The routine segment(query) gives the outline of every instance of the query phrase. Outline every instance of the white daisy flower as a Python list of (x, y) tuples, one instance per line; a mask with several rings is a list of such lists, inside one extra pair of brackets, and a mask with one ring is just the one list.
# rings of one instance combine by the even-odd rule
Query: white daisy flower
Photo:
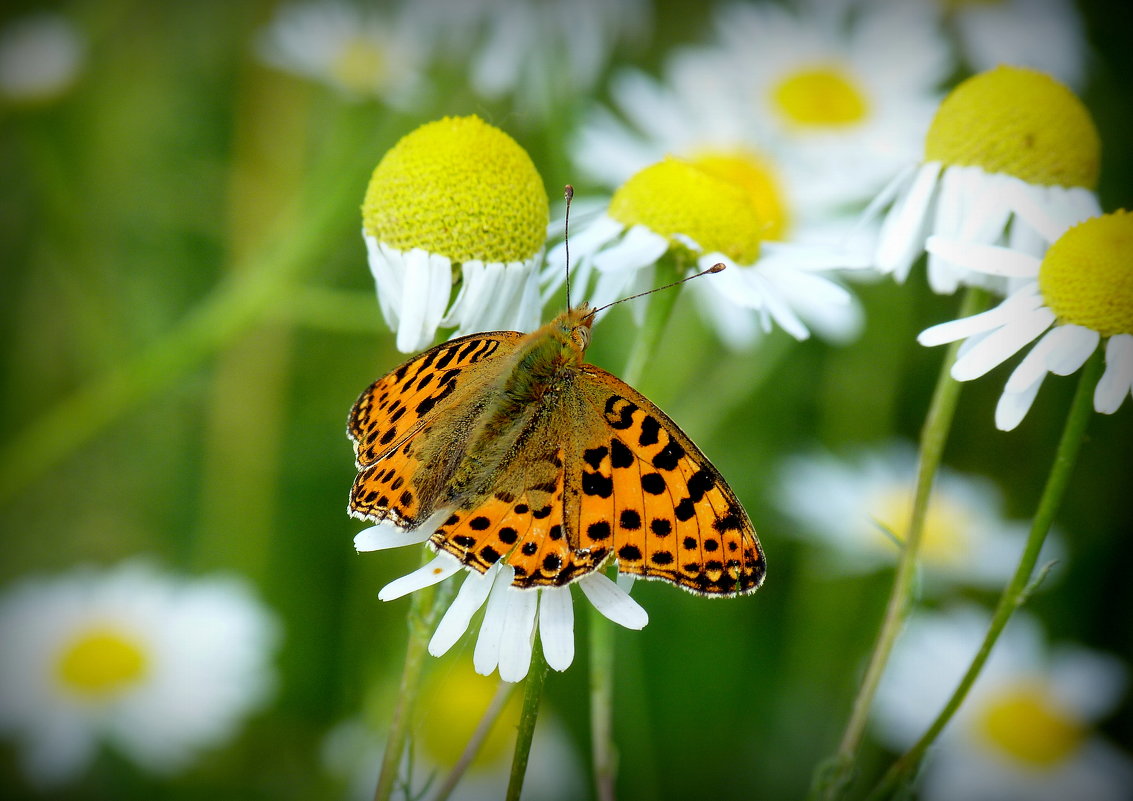
[(165, 575), (146, 563), (132, 562), (108, 570), (78, 569), (54, 578), (28, 578), (8, 589), (0, 600), (0, 732), (18, 741), (24, 770), (32, 782), (45, 788), (77, 780), (93, 761), (100, 743), (107, 743), (144, 770), (163, 775), (185, 769), (205, 749), (219, 745), (234, 734), (245, 717), (269, 697), (275, 678), (270, 662), (279, 634), (277, 621), (243, 581), (231, 576), (189, 579)]
[[(747, 344), (761, 332), (769, 332), (773, 322), (799, 340), (808, 338), (812, 328), (835, 338), (852, 337), (860, 323), (860, 311), (851, 293), (824, 273), (834, 267), (855, 266), (842, 247), (764, 241), (764, 233), (773, 233), (783, 218), (767, 202), (764, 178), (743, 156), (705, 156), (695, 163), (671, 157), (641, 170), (616, 191), (607, 208), (571, 236), (572, 282), (583, 287), (597, 276), (588, 301), (595, 308), (656, 286), (654, 267), (661, 259), (675, 260), (679, 273), (723, 263), (730, 268), (708, 280), (692, 283), (690, 290), (699, 293), (707, 316), (726, 343), (737, 346)], [(548, 256), (546, 295), (556, 291), (565, 274), (565, 248), (560, 243)]]
[[(1092, 725), (1113, 710), (1122, 697), (1127, 678), (1127, 668), (1113, 657), (1074, 646), (1049, 647), (1035, 621), (1021, 612), (1011, 620), (960, 709), (934, 745), (921, 776), (918, 797), (930, 801), (1038, 801), (1073, 798), (1094, 801), (1128, 799), (1133, 782), (1133, 760), (1095, 733)], [(896, 645), (887, 672), (879, 688), (875, 710), (876, 735), (891, 747), (901, 751), (915, 743), (942, 707), (980, 646), (990, 616), (981, 610), (963, 607), (946, 613), (913, 615)]]
[(956, 2), (952, 0), (939, 0), (958, 35), (959, 44), (965, 60), (975, 71), (982, 71), (1004, 64), (1034, 68), (1051, 75), (1072, 88), (1079, 89), (1085, 84), (1088, 49), (1083, 22), (1072, 0), (996, 0), (992, 2)]
[[(827, 453), (792, 457), (783, 466), (777, 497), (780, 508), (800, 524), (795, 534), (823, 544), (827, 569), (835, 572), (848, 573), (866, 572), (895, 565), (911, 510), (917, 467), (916, 449), (904, 442), (860, 452), (853, 459), (840, 459)], [(943, 583), (999, 589), (1011, 578), (1027, 537), (1029, 525), (1004, 518), (1002, 493), (990, 480), (941, 468), (937, 475), (926, 516), (920, 560), (925, 569), (930, 591)], [(1061, 550), (1054, 537), (1048, 539), (1041, 560), (1045, 563), (1058, 558)]]
[[(444, 119), (425, 124), (401, 139), (381, 160), (371, 178), (363, 206), (363, 234), (382, 312), (397, 337), (397, 348), (404, 353), (417, 351), (431, 344), (439, 327), (457, 327), (456, 336), (490, 330), (533, 330), (538, 324), (541, 311), (537, 272), (548, 222), (548, 200), (540, 177), (526, 152), (508, 135), (475, 116)], [(451, 300), (454, 285), (460, 289)]]
[(69, 18), (53, 12), (40, 12), (8, 22), (0, 31), (0, 96), (13, 101), (29, 102), (46, 101), (59, 96), (74, 83), (85, 58), (86, 42)]
[[(434, 793), (460, 756), (499, 687), (497, 680), (476, 674), (467, 663), (455, 663), (427, 677), (416, 700), (414, 717), (422, 723), (414, 728), (413, 747), (406, 751), (399, 773), (400, 783), (407, 786), (407, 797), (422, 798)], [(541, 707), (530, 754), (523, 795), (524, 801), (571, 801), (585, 796), (584, 772), (567, 731), (546, 701)], [(373, 798), (384, 748), (381, 731), (356, 718), (339, 723), (325, 736), (321, 758), (328, 771), (347, 785), (347, 801), (368, 801)], [(522, 706), (522, 693), (512, 693), (477, 755), (461, 779), (453, 796), (464, 801), (496, 801), (505, 797), (514, 749), (514, 736)]]
[(574, 96), (591, 89), (616, 51), (646, 40), (651, 28), (651, 4), (645, 0), (578, 0), (568, 3), (532, 3), (525, 0), (414, 0), (407, 9), (414, 26), (432, 32), (438, 54), (447, 55), (478, 94), (493, 99), (512, 95), (516, 106), (548, 118), (557, 109), (555, 99)]
[[(987, 244), (1006, 243), (1016, 249), (1037, 254), (1042, 250), (1038, 232), (1017, 214), (1022, 205), (1038, 206), (1064, 226), (1101, 213), (1094, 190), (1098, 178), (1100, 139), (1086, 107), (1064, 86), (1045, 74), (1022, 68), (999, 67), (963, 81), (941, 104), (925, 139), (923, 164), (905, 168), (875, 200), (867, 214), (888, 205), (874, 257), (877, 268), (903, 281), (923, 249), (926, 238), (934, 234), (967, 242)], [(938, 253), (928, 254), (928, 281), (934, 292), (951, 294), (960, 284), (975, 284), (1003, 292), (1005, 280), (969, 271)]]
[(995, 308), (973, 316), (936, 325), (920, 333), (917, 341), (928, 346), (966, 339), (951, 372), (956, 381), (977, 379), (1035, 342), (1009, 378), (995, 412), (996, 427), (1007, 432), (1017, 427), (1029, 410), (1047, 374), (1068, 375), (1080, 369), (1104, 339), (1106, 368), (1094, 391), (1094, 409), (1100, 413), (1111, 414), (1133, 393), (1133, 213), (1120, 211), (1087, 220), (1069, 229), (1034, 206), (1021, 206), (1021, 214), (1052, 244), (1043, 258), (997, 246), (979, 245), (934, 237), (928, 241), (929, 253), (938, 253), (972, 271), (1015, 279), (1023, 283)]
[[(538, 630), (546, 663), (559, 672), (570, 666), (574, 657), (574, 615), (571, 586), (530, 589), (510, 587), (514, 576), (512, 568), (501, 560), (483, 574), (465, 567), (457, 558), (440, 551), (431, 562), (383, 587), (378, 597), (386, 602), (440, 582), (460, 572), (467, 574), (456, 596), (439, 623), (427, 649), (435, 656), (442, 656), (463, 636), (477, 612), (487, 604), (473, 655), (475, 671), (487, 676), (498, 668), (501, 679), (514, 683), (523, 679), (529, 670), (534, 634)], [(628, 595), (633, 577), (620, 575), (617, 584), (600, 572), (592, 572), (574, 583), (603, 616), (629, 629), (641, 629), (649, 622), (647, 612)], [(390, 523), (380, 523), (358, 533), (353, 544), (360, 553), (426, 542), (444, 517), (438, 516), (410, 533)]]
[(261, 31), (257, 41), (257, 52), (266, 63), (278, 69), (330, 85), (353, 98), (377, 97), (395, 106), (406, 107), (420, 101), (422, 89), (422, 60), (428, 52), (427, 40), (403, 18), (370, 10), (364, 11), (356, 5), (338, 0), (319, 0), (315, 2), (288, 3), (279, 7), (270, 23)]
[(920, 3), (890, 2), (859, 4), (815, 1), (794, 12), (774, 3), (747, 4), (735, 3), (722, 7), (714, 19), (719, 44), (687, 58), (706, 61), (696, 71), (701, 75), (715, 74), (729, 83), (733, 106), (745, 114), (756, 138), (778, 156), (785, 147), (822, 189), (829, 202), (850, 204), (867, 201), (904, 162), (915, 158), (938, 98), (939, 87), (951, 70), (948, 48), (930, 10)]

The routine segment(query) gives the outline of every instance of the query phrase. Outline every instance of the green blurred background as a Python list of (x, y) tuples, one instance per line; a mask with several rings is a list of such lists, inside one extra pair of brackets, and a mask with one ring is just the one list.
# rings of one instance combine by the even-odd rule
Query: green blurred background
[[(407, 115), (370, 100), (358, 102), (260, 64), (250, 44), (274, 4), (89, 2), (63, 6), (90, 36), (86, 65), (69, 94), (50, 103), (5, 106), (0, 113), (0, 237), (4, 251), (0, 294), (0, 435), (4, 449), (0, 583), (81, 563), (112, 564), (137, 553), (189, 574), (231, 569), (249, 577), (284, 623), (279, 693), (231, 745), (215, 750), (175, 782), (159, 782), (108, 753), (70, 798), (339, 798), (319, 752), (331, 726), (364, 710), (375, 722), (389, 717), (404, 650), (408, 602), (377, 602), (377, 589), (417, 565), (416, 551), (356, 555), (345, 500), (355, 470), (343, 421), (360, 389), (402, 360), (379, 317), (359, 231), (359, 206), (371, 168), (400, 135), (442, 114), (477, 113), (508, 131), (530, 152), (553, 199), (564, 182), (586, 188), (570, 168), (563, 146), (589, 96), (564, 105), (547, 124), (506, 103), (478, 99), (451, 77), (431, 107)], [(824, 576), (814, 548), (795, 540), (769, 498), (783, 457), (819, 444), (832, 450), (917, 436), (942, 354), (915, 344), (916, 332), (955, 313), (956, 299), (932, 296), (919, 273), (904, 287), (885, 281), (855, 286), (867, 310), (864, 335), (848, 348), (792, 340), (778, 331), (750, 354), (729, 354), (682, 297), (661, 351), (667, 369), (646, 376), (638, 387), (676, 419), (711, 457), (749, 509), (769, 556), (767, 585), (752, 598), (713, 603), (663, 585), (640, 583), (633, 595), (651, 614), (642, 632), (618, 631), (615, 721), (624, 798), (785, 798), (801, 796), (815, 764), (833, 750), (882, 610), (891, 574)], [(1062, 582), (1031, 604), (1056, 640), (1071, 640), (1133, 660), (1133, 528), (1128, 494), (1133, 482), (1133, 412), (1128, 403), (1115, 416), (1094, 415), (1059, 521), (1068, 549)], [(964, 388), (945, 463), (995, 479), (1005, 491), (1010, 516), (1028, 519), (1040, 494), (1074, 381), (1050, 378), (1022, 427), (1009, 435), (995, 430), (991, 413), (1008, 369)], [(1101, 196), (1106, 211), (1132, 204), (1133, 52), (1128, 9), (1092, 1), (1082, 6), (1096, 60), (1084, 99), (1100, 126), (1104, 149)], [(586, 622), (580, 615), (576, 664), (548, 680), (546, 702), (570, 732), (582, 766), (588, 765)], [(653, 39), (631, 61), (655, 69), (672, 46), (692, 41), (705, 30), (708, 10), (667, 1), (656, 6)], [(621, 309), (597, 329), (589, 359), (618, 373), (635, 336), (630, 315)], [(9, 799), (26, 796), (10, 746), (0, 744), (0, 783)], [(1102, 730), (1117, 743), (1133, 744), (1133, 705), (1129, 700)], [(471, 659), (471, 642), (426, 667), (442, 679)], [(883, 767), (886, 753), (869, 744), (865, 770)], [(8, 3), (5, 19), (40, 7)]]

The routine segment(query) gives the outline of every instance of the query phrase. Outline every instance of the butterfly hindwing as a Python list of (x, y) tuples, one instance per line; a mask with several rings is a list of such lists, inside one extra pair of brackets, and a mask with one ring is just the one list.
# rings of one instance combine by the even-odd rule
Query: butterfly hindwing
[(348, 435), (354, 445), (358, 472), (351, 492), (349, 511), (353, 516), (376, 521), (389, 520), (404, 528), (413, 528), (421, 518), (422, 491), (427, 496), (433, 491), (420, 458), (429, 438), (440, 435), (441, 430), (457, 437), (462, 429), (449, 425), (430, 428), (435, 419), (447, 422), (456, 408), (467, 408), (466, 395), (475, 391), (496, 360), (512, 352), (523, 335), (507, 331), (472, 335), (449, 341), (417, 355), (375, 382), (356, 400), (348, 419)]

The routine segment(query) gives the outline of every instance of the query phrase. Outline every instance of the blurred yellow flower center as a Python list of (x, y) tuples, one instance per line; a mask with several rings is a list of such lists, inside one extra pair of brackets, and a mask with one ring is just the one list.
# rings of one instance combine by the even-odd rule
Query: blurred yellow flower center
[[(970, 558), (970, 541), (967, 535), (971, 525), (971, 518), (965, 508), (936, 492), (931, 498), (924, 525), (920, 555), (925, 564), (944, 566), (960, 566)], [(878, 530), (878, 536), (883, 537), (888, 545), (892, 544), (888, 531), (901, 541), (907, 530), (912, 509), (912, 495), (908, 488), (893, 487), (881, 497), (877, 506), (876, 522), (883, 530)]]
[(359, 36), (353, 36), (338, 51), (331, 65), (331, 75), (345, 87), (360, 92), (370, 91), (379, 85), (386, 70), (386, 55), (369, 39)]
[(815, 128), (848, 126), (861, 122), (869, 112), (867, 97), (851, 77), (839, 68), (832, 66), (817, 66), (806, 69), (801, 69), (778, 82), (772, 89), (773, 102), (786, 119), (796, 125)]
[(1081, 745), (1085, 732), (1083, 725), (1057, 706), (1041, 686), (1033, 683), (1010, 689), (987, 702), (977, 718), (976, 725), (985, 740), (1016, 760), (1036, 766), (1051, 766), (1057, 764), (1075, 752)]
[(770, 164), (753, 153), (706, 153), (691, 159), (691, 163), (712, 175), (736, 184), (746, 191), (758, 217), (762, 221), (761, 240), (780, 241), (784, 239), (790, 224), (790, 211), (781, 185)]
[(458, 263), (471, 260), (506, 263), (528, 260), (543, 246), (549, 217), (548, 199), (539, 175), (527, 153), (508, 135), (475, 116), (446, 118), (425, 124), (404, 137), (384, 156), (371, 177), (362, 208), (364, 231), (387, 245), (403, 251), (419, 248)]
[(689, 236), (706, 252), (718, 251), (740, 264), (751, 264), (758, 258), (763, 225), (745, 189), (730, 181), (722, 179), (686, 161), (670, 157), (638, 172), (615, 192), (608, 211), (609, 216), (629, 227), (640, 224), (660, 235), (671, 239), (677, 235)]
[(64, 649), (57, 664), (57, 677), (64, 686), (74, 693), (90, 697), (108, 696), (136, 683), (145, 676), (148, 666), (147, 655), (137, 641), (124, 633), (110, 628), (101, 628), (85, 632)]
[(1039, 284), (1044, 300), (1061, 322), (1083, 326), (1094, 330), (1105, 336), (1120, 334), (1133, 334), (1133, 214), (1123, 210), (1085, 221), (1070, 229), (1051, 246), (1040, 265)]
[(989, 173), (1006, 173), (1034, 185), (1096, 188), (1100, 157), (1100, 139), (1093, 121), (1084, 105), (1068, 88), (1044, 73), (1017, 67), (1001, 66), (965, 80), (944, 99), (935, 116), (925, 141), (925, 159), (955, 166), (977, 166)]
[[(430, 762), (439, 766), (450, 766), (457, 762), (497, 689), (499, 682), (472, 672), (470, 668), (457, 668), (459, 675), (448, 673), (430, 682), (421, 699), (422, 719), (427, 723), (419, 730), (420, 745)], [(506, 765), (511, 755), (515, 727), (520, 714), (521, 695), (513, 693), (500, 717), (484, 742), (473, 765), (485, 766)]]

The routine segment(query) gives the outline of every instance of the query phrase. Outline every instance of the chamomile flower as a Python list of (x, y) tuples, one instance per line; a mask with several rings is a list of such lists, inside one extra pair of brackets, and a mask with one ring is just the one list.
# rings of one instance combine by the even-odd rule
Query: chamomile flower
[[(854, 458), (841, 459), (827, 453), (793, 457), (784, 464), (777, 496), (780, 507), (799, 523), (798, 535), (823, 544), (828, 568), (834, 572), (853, 573), (870, 571), (895, 564), (901, 548), (900, 539), (908, 523), (917, 469), (916, 449), (904, 442), (858, 453)], [(943, 583), (1000, 589), (1013, 573), (1027, 536), (1028, 525), (1004, 518), (1002, 494), (990, 480), (941, 468), (937, 475), (927, 513), (920, 556), (931, 590)], [(1050, 538), (1041, 558), (1045, 563), (1058, 557), (1057, 539)]]
[[(542, 181), (529, 156), (510, 136), (476, 117), (451, 117), (425, 124), (401, 139), (381, 160), (371, 178), (363, 206), (363, 233), (382, 313), (397, 337), (397, 349), (410, 353), (431, 344), (439, 327), (457, 327), (457, 336), (488, 330), (532, 330), (538, 323), (541, 310), (537, 271), (548, 222), (548, 201)], [(454, 286), (460, 289), (452, 300)]]
[(295, 2), (282, 5), (257, 40), (258, 52), (264, 61), (278, 69), (331, 85), (352, 98), (378, 97), (391, 105), (405, 107), (419, 99), (422, 90), (421, 59), (427, 51), (425, 39), (403, 19), (371, 10), (364, 13), (357, 5), (337, 0), (317, 0), (313, 2)]
[(845, 2), (813, 2), (793, 11), (772, 3), (724, 5), (714, 21), (718, 43), (695, 56), (707, 62), (698, 69), (700, 74), (715, 74), (730, 84), (733, 104), (745, 110), (756, 140), (774, 151), (789, 149), (791, 159), (808, 168), (812, 179), (821, 183), (828, 200), (846, 205), (865, 201), (886, 182), (898, 166), (915, 156), (950, 67), (948, 49), (934, 18), (920, 3), (894, 2), (868, 3), (855, 7)]
[(1081, 16), (1070, 0), (940, 0), (949, 19), (956, 30), (960, 47), (966, 62), (977, 71), (990, 69), (1000, 64), (1030, 67), (1047, 73), (1073, 88), (1080, 89), (1085, 82), (1086, 72), (1087, 44)]
[(1052, 244), (1042, 259), (1001, 247), (971, 244), (935, 237), (928, 242), (930, 253), (939, 253), (970, 270), (996, 276), (1005, 276), (1024, 282), (997, 307), (977, 315), (936, 325), (922, 332), (917, 341), (927, 346), (965, 339), (964, 347), (951, 372), (960, 381), (976, 379), (1035, 342), (1010, 376), (995, 410), (996, 427), (1004, 431), (1015, 429), (1030, 408), (1047, 374), (1068, 375), (1078, 370), (1104, 340), (1106, 367), (1094, 391), (1094, 410), (1108, 415), (1116, 411), (1133, 391), (1133, 214), (1122, 211), (1093, 218), (1067, 229), (1031, 205), (1022, 211)]
[[(883, 222), (875, 256), (876, 268), (903, 281), (923, 249), (926, 238), (933, 234), (966, 242), (988, 244), (1004, 242), (1017, 249), (1037, 254), (1042, 252), (1038, 232), (1017, 213), (1022, 206), (1037, 206), (1061, 225), (1069, 225), (1101, 212), (1095, 193), (1099, 167), (1100, 138), (1087, 110), (1068, 88), (1045, 74), (1028, 69), (1002, 66), (969, 78), (954, 89), (941, 104), (925, 139), (923, 163), (906, 169), (874, 200), (874, 209), (891, 204)], [(964, 269), (940, 253), (929, 252), (928, 283), (937, 293), (951, 293), (961, 284), (981, 285), (1003, 291), (1005, 280)]]
[[(1039, 801), (1070, 798), (1106, 801), (1129, 798), (1128, 788), (1133, 786), (1133, 760), (1094, 732), (1094, 724), (1115, 708), (1123, 693), (1127, 677), (1126, 667), (1113, 657), (1070, 645), (1049, 647), (1036, 621), (1020, 612), (1009, 623), (963, 704), (936, 742), (921, 776), (918, 797), (931, 801)], [(912, 745), (938, 713), (978, 649), (990, 615), (968, 606), (947, 612), (914, 614), (896, 645), (876, 698), (875, 733), (888, 745), (900, 751)]]
[[(593, 275), (598, 275), (589, 302), (596, 307), (654, 286), (654, 266), (663, 258), (675, 259), (681, 269), (724, 263), (729, 269), (701, 283), (698, 290), (709, 294), (709, 319), (718, 326), (725, 342), (739, 345), (761, 331), (770, 332), (772, 321), (799, 340), (807, 338), (813, 328), (834, 334), (855, 328), (858, 318), (854, 298), (845, 288), (822, 273), (831, 267), (844, 266), (845, 254), (836, 248), (806, 247), (763, 240), (781, 221), (770, 206), (762, 205), (761, 176), (742, 157), (708, 156), (693, 162), (669, 157), (638, 172), (615, 192), (607, 208), (583, 227), (569, 240), (577, 284), (584, 287)], [(564, 274), (565, 250), (560, 244), (548, 256), (549, 291), (553, 291)], [(747, 332), (741, 326), (749, 319)]]
[[(458, 559), (441, 551), (431, 562), (383, 587), (378, 598), (388, 602), (461, 573), (467, 574), (453, 602), (440, 621), (428, 647), (430, 654), (442, 656), (464, 635), (477, 611), (486, 606), (473, 654), (475, 671), (487, 676), (498, 669), (500, 678), (513, 683), (522, 680), (529, 670), (534, 635), (537, 627), (547, 665), (562, 672), (574, 659), (574, 615), (571, 585), (533, 589), (511, 588), (514, 570), (501, 559), (483, 574), (465, 567)], [(585, 597), (608, 619), (629, 629), (641, 629), (648, 623), (648, 613), (627, 594), (633, 577), (620, 576), (617, 584), (600, 572), (593, 572), (574, 582)], [(381, 523), (359, 532), (354, 541), (356, 550), (363, 552), (420, 544), (432, 534), (441, 518), (408, 533), (389, 523)]]
[(17, 102), (38, 102), (50, 100), (57, 97), (74, 83), (85, 57), (86, 43), (69, 19), (59, 14), (48, 12), (39, 12), (8, 22), (0, 31), (0, 97)]
[(0, 732), (18, 742), (25, 772), (35, 784), (46, 787), (77, 780), (94, 760), (99, 744), (107, 744), (148, 772), (167, 774), (184, 769), (206, 749), (221, 744), (235, 733), (243, 719), (269, 697), (275, 678), (270, 662), (278, 637), (278, 623), (244, 582), (234, 577), (184, 578), (167, 575), (144, 563), (134, 562), (110, 569), (78, 569), (53, 578), (28, 578), (6, 590), (0, 602)]

